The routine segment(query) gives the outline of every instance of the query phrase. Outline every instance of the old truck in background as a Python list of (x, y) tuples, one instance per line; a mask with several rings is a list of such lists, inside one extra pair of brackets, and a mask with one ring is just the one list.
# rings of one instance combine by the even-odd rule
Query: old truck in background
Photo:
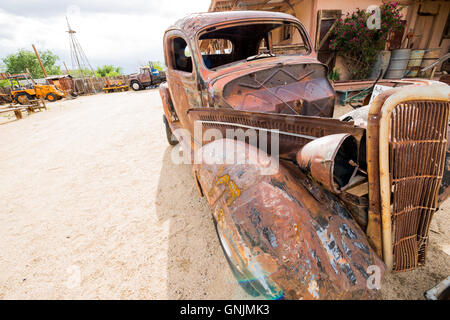
[[(336, 93), (327, 78), (327, 67), (318, 61), (305, 28), (295, 17), (281, 13), (257, 11), (231, 11), (190, 15), (178, 21), (165, 32), (164, 41), (167, 81), (160, 88), (168, 143), (181, 145), (184, 153), (192, 159), (199, 155), (202, 161), (193, 161), (193, 175), (200, 194), (209, 202), (220, 243), (231, 268), (242, 287), (251, 294), (273, 299), (370, 299), (376, 297), (379, 289), (377, 282), (384, 272), (411, 270), (425, 263), (430, 221), (445, 193), (440, 183), (446, 174), (445, 158), (448, 153), (448, 125), (450, 109), (450, 88), (445, 84), (426, 80), (408, 81), (383, 81), (384, 85), (393, 87), (375, 97), (368, 107), (339, 119), (332, 119)], [(247, 161), (231, 163), (224, 161), (227, 153), (243, 157)], [(244, 141), (227, 135), (239, 130), (246, 133)], [(278, 170), (265, 172), (268, 163), (279, 163)], [(272, 136), (275, 132), (279, 140), (275, 153), (272, 147)], [(270, 134), (270, 138), (263, 142), (261, 133)], [(249, 142), (254, 132), (258, 143)], [(212, 129), (215, 135), (207, 134), (207, 129)]]
[(142, 90), (147, 87), (154, 86), (158, 85), (166, 80), (165, 72), (157, 70), (151, 63), (149, 66), (145, 66), (140, 68), (140, 72), (129, 76), (129, 86), (135, 91)]

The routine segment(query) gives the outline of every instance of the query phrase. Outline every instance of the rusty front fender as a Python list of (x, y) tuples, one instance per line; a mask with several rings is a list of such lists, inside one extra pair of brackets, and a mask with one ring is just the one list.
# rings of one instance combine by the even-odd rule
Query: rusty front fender
[(171, 125), (174, 120), (176, 120), (176, 116), (172, 103), (169, 89), (168, 88), (168, 84), (166, 83), (162, 83), (159, 87), (159, 91), (161, 98), (163, 106), (163, 111), (170, 125)]
[[(372, 278), (380, 278), (386, 267), (371, 248), (363, 232), (337, 198), (309, 179), (296, 165), (289, 161), (281, 162), (278, 171), (267, 174), (266, 169), (271, 158), (254, 147), (239, 141), (223, 139), (208, 144), (199, 150), (203, 157), (203, 163), (194, 165), (194, 172), (211, 207), (225, 251), (230, 260), (245, 278), (240, 281), (249, 281), (258, 292), (268, 298), (309, 299), (371, 299), (378, 291), (369, 284)], [(224, 159), (224, 144), (227, 151), (233, 150), (236, 155), (245, 155), (246, 164), (214, 164)], [(257, 157), (258, 151), (262, 160), (258, 163), (250, 165)], [(374, 271), (379, 274), (371, 276)]]

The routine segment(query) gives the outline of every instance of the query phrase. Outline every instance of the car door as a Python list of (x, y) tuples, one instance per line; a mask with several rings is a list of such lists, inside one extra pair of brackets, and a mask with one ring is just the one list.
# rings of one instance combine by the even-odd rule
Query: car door
[(167, 72), (169, 89), (176, 113), (183, 127), (189, 130), (193, 135), (193, 125), (189, 120), (187, 113), (188, 109), (202, 106), (201, 100), (197, 84), (197, 77), (195, 69), (191, 46), (182, 33), (177, 31), (173, 31), (166, 35), (166, 60), (168, 64)]
[(140, 82), (147, 85), (151, 83), (150, 70), (149, 68), (141, 68), (139, 78), (140, 76)]

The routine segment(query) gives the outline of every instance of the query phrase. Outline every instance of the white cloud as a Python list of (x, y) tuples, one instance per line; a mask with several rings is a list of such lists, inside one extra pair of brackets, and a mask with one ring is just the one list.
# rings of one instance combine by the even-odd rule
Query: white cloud
[[(90, 62), (93, 67), (105, 64), (114, 64), (122, 67), (126, 73), (135, 72), (139, 66), (150, 60), (158, 60), (163, 61), (163, 52), (162, 39), (165, 29), (178, 19), (192, 12), (206, 12), (210, 4), (210, 0), (182, 1), (184, 0), (157, 1), (128, 0), (90, 1), (83, 0), (75, 3), (71, 1), (44, 1), (29, 1), (31, 6), (27, 8), (27, 1), (9, 1), (8, 5), (0, 4), (0, 59), (22, 48), (31, 50), (31, 44), (35, 44), (38, 50), (51, 50), (60, 57), (60, 65), (64, 61), (70, 66), (69, 40), (65, 15), (68, 15), (72, 29), (76, 30), (76, 35)], [(53, 7), (51, 3), (59, 3)]]

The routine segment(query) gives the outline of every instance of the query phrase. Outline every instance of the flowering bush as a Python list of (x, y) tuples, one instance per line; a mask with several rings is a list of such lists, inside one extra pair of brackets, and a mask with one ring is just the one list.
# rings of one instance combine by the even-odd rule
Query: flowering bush
[(349, 62), (351, 77), (355, 79), (365, 78), (370, 71), (371, 66), (380, 50), (384, 50), (387, 41), (392, 32), (400, 30), (404, 27), (401, 22), (402, 14), (399, 12), (403, 9), (397, 3), (386, 3), (380, 6), (381, 20), (380, 29), (369, 29), (367, 25), (368, 19), (375, 14), (375, 10), (370, 13), (359, 9), (351, 14), (348, 13), (344, 19), (340, 18), (331, 33), (330, 49), (338, 51), (342, 55), (350, 60)]

